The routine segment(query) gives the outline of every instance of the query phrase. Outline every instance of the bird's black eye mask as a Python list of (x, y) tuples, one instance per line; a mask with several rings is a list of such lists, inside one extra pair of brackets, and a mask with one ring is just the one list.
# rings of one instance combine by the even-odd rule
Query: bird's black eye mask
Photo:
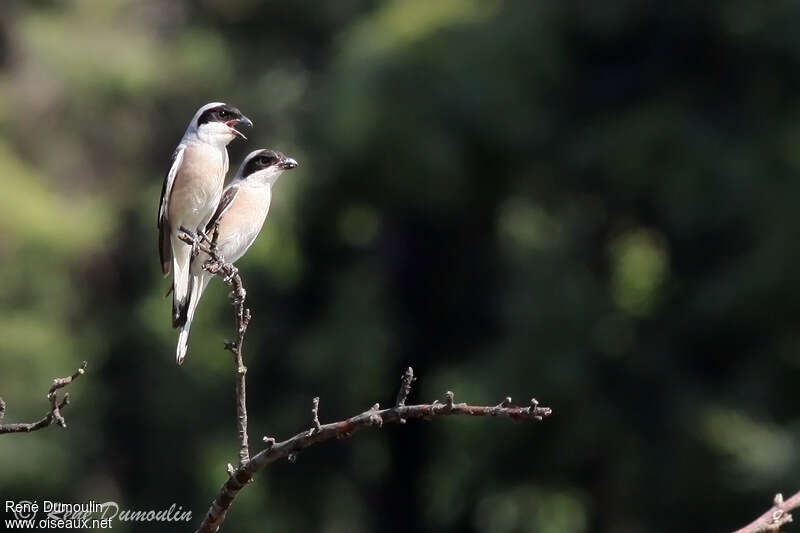
[(202, 113), (198, 119), (198, 127), (204, 124), (212, 122), (220, 122), (225, 123), (237, 120), (243, 116), (237, 108), (226, 104), (208, 109)]
[(276, 164), (281, 161), (282, 157), (279, 153), (272, 151), (264, 151), (249, 160), (246, 165), (242, 176), (248, 176), (253, 173), (275, 165)]

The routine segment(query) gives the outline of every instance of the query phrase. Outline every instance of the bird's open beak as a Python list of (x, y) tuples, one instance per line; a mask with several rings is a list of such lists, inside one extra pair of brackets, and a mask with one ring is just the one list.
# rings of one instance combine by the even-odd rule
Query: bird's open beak
[(246, 141), (247, 137), (233, 126), (243, 124), (249, 127), (253, 127), (253, 122), (248, 118), (243, 115), (235, 120), (227, 122), (226, 124), (234, 134), (240, 137)]
[(285, 170), (296, 168), (298, 165), (297, 161), (292, 158), (288, 157), (280, 163), (280, 167)]

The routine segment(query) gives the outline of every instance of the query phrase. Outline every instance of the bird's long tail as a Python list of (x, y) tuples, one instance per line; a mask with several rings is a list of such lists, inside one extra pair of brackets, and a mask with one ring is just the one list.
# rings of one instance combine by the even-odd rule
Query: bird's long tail
[(181, 365), (187, 353), (189, 334), (196, 308), (203, 293), (212, 276), (204, 271), (197, 274), (191, 274), (190, 288), (185, 314), (185, 320), (181, 325), (176, 350), (176, 360), (178, 365)]
[(173, 261), (173, 303), (172, 326), (175, 328), (181, 327), (186, 319), (187, 306), (186, 305), (189, 294), (191, 281), (190, 269), (191, 259), (191, 247), (173, 235), (171, 238)]

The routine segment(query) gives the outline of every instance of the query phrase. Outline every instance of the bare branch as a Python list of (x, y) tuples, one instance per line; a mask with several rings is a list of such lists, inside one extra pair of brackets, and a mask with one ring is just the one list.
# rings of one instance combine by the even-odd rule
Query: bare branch
[[(50, 409), (46, 415), (37, 421), (29, 423), (22, 423), (0, 424), (0, 434), (11, 433), (26, 433), (39, 430), (49, 426), (55, 422), (62, 427), (66, 429), (67, 425), (61, 411), (64, 407), (69, 404), (69, 394), (65, 393), (62, 399), (59, 401), (58, 394), (58, 390), (67, 386), (79, 377), (84, 374), (88, 363), (85, 360), (78, 369), (70, 376), (62, 378), (55, 378), (46, 396), (50, 405)], [(3, 418), (6, 410), (6, 404), (0, 397), (0, 422)]]
[(246, 291), (237, 269), (233, 264), (225, 262), (223, 257), (218, 253), (217, 244), (219, 233), (219, 221), (214, 228), (212, 240), (208, 241), (206, 236), (197, 237), (185, 231), (179, 232), (179, 238), (197, 250), (204, 252), (209, 258), (203, 266), (205, 270), (219, 277), (227, 285), (233, 289), (230, 295), (232, 305), (234, 309), (236, 335), (234, 341), (225, 341), (225, 348), (232, 353), (236, 372), (235, 390), (237, 411), (237, 430), (239, 441), (239, 466), (246, 464), (249, 460), (249, 441), (247, 428), (248, 424), (246, 401), (246, 375), (247, 369), (243, 362), (242, 349), (245, 335), (251, 318), (250, 311), (245, 305)]
[(246, 293), (236, 267), (226, 261), (217, 251), (218, 225), (210, 242), (206, 236), (196, 237), (185, 231), (179, 233), (180, 239), (192, 246), (193, 254), (204, 252), (209, 258), (203, 266), (209, 272), (216, 275), (232, 288), (231, 297), (236, 323), (236, 336), (234, 341), (225, 343), (225, 348), (233, 353), (236, 373), (237, 425), (240, 446), (238, 467), (227, 464), (228, 478), (213, 501), (197, 531), (203, 533), (216, 532), (225, 519), (227, 512), (240, 490), (251, 481), (256, 473), (270, 464), (284, 458), (291, 463), (295, 461), (299, 452), (313, 445), (332, 440), (347, 438), (360, 429), (366, 427), (381, 427), (385, 424), (405, 423), (407, 419), (431, 419), (436, 417), (454, 415), (481, 416), (504, 416), (516, 421), (531, 420), (541, 420), (552, 413), (550, 408), (539, 406), (534, 398), (529, 407), (512, 406), (509, 399), (498, 406), (472, 406), (465, 403), (455, 403), (453, 392), (447, 391), (444, 405), (437, 400), (430, 404), (405, 406), (414, 379), (413, 369), (409, 367), (401, 378), (401, 387), (397, 395), (395, 407), (381, 410), (377, 402), (368, 410), (345, 420), (328, 424), (321, 424), (319, 420), (319, 397), (314, 398), (312, 404), (312, 427), (281, 443), (270, 437), (262, 437), (266, 447), (251, 458), (249, 454), (246, 397), (246, 368), (243, 362), (242, 349), (245, 334), (251, 317), (249, 309), (244, 306)]
[(800, 492), (797, 492), (784, 502), (782, 494), (779, 493), (775, 495), (772, 507), (755, 520), (746, 526), (733, 533), (755, 533), (778, 532), (782, 525), (793, 521), (790, 511), (800, 506)]
[[(266, 447), (251, 458), (249, 463), (239, 466), (223, 485), (196, 532), (201, 533), (215, 533), (225, 519), (227, 512), (240, 490), (251, 481), (256, 473), (271, 464), (284, 458), (292, 462), (299, 452), (311, 446), (333, 440), (348, 438), (361, 428), (374, 427), (379, 428), (387, 424), (399, 424), (406, 419), (421, 419), (426, 420), (447, 416), (482, 416), (505, 417), (515, 421), (539, 421), (551, 414), (552, 410), (548, 407), (540, 407), (534, 399), (529, 407), (512, 406), (509, 401), (497, 406), (479, 406), (454, 402), (454, 393), (447, 391), (445, 403), (435, 401), (429, 404), (409, 405), (399, 405), (383, 410), (376, 404), (366, 411), (341, 421), (316, 426), (301, 432), (290, 438), (281, 442), (265, 437)], [(408, 376), (408, 391), (414, 373), (409, 369), (404, 376)], [(406, 389), (406, 379), (404, 379), (400, 390)]]

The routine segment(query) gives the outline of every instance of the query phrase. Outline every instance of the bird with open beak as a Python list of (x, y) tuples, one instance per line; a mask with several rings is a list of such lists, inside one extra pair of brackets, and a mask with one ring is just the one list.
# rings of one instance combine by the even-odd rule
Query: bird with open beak
[(166, 276), (173, 270), (173, 302), (172, 321), (173, 327), (179, 327), (186, 321), (186, 301), (191, 288), (190, 266), (192, 247), (181, 240), (178, 235), (181, 230), (200, 237), (222, 198), (224, 180), (229, 164), (227, 146), (235, 137), (247, 138), (236, 128), (241, 125), (252, 126), (252, 121), (246, 117), (236, 108), (225, 103), (213, 102), (203, 106), (194, 115), (172, 157), (172, 163), (163, 183), (158, 216), (159, 248), (162, 271)]
[[(264, 224), (271, 203), (272, 187), (282, 172), (299, 166), (295, 160), (278, 151), (267, 149), (260, 149), (252, 152), (244, 159), (235, 176), (225, 189), (220, 202), (212, 218), (208, 221), (205, 231), (211, 238), (215, 227), (218, 223), (217, 251), (224, 261), (233, 263), (242, 257), (254, 242)], [(191, 262), (190, 272), (191, 280), (185, 319), (180, 326), (179, 337), (176, 350), (176, 360), (179, 365), (184, 361), (188, 347), (188, 337), (198, 302), (212, 276), (202, 268), (209, 257), (201, 251)]]

